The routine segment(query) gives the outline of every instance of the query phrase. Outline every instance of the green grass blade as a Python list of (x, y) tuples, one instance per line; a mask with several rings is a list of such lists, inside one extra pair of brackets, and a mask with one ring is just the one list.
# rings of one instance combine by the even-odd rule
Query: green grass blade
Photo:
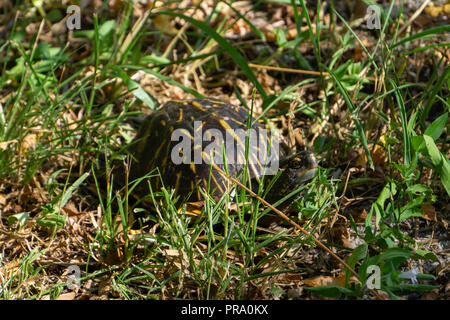
[[(359, 119), (354, 114), (354, 120), (359, 136), (362, 145), (365, 151), (368, 161), (370, 168), (374, 169), (374, 164), (370, 152), (364, 132), (364, 129)], [(334, 73), (325, 66), (327, 71), (334, 80), (338, 86), (338, 88), (342, 95), (343, 95), (344, 99), (352, 114), (352, 115), (356, 112), (356, 108), (346, 90)]]
[(248, 78), (253, 84), (264, 99), (268, 96), (265, 91), (257, 79), (247, 62), (244, 58), (238, 51), (235, 47), (234, 47), (213, 29), (203, 22), (194, 19), (185, 15), (173, 12), (167, 11), (161, 11), (157, 13), (178, 17), (188, 22), (197, 27), (203, 31), (218, 43), (230, 56), (242, 70)]
[(422, 39), (426, 37), (432, 36), (441, 33), (450, 32), (450, 25), (446, 25), (438, 27), (437, 27), (426, 30), (410, 36), (397, 42), (390, 46), (391, 50), (399, 46), (404, 44), (418, 39)]
[(432, 137), (428, 136), (429, 135), (424, 135), (425, 142), (426, 148), (435, 168), (440, 175), (441, 181), (449, 196), (450, 196), (450, 165), (448, 161), (445, 157), (439, 150), (436, 145)]

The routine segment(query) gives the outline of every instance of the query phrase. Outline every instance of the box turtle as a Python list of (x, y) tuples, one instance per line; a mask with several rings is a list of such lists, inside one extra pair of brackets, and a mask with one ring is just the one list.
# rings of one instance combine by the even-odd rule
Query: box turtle
[[(153, 191), (160, 190), (162, 182), (166, 188), (174, 188), (176, 193), (192, 201), (203, 199), (199, 189), (201, 187), (208, 191), (210, 195), (220, 196), (233, 185), (211, 165), (212, 162), (232, 176), (242, 181), (244, 176), (255, 191), (259, 186), (259, 182), (264, 175), (263, 183), (269, 182), (273, 176), (281, 170), (282, 172), (272, 186), (265, 199), (277, 200), (291, 192), (315, 175), (317, 168), (317, 163), (312, 151), (303, 151), (288, 157), (280, 157), (278, 144), (262, 125), (251, 116), (247, 109), (229, 104), (215, 99), (206, 98), (202, 99), (169, 101), (158, 110), (146, 117), (139, 129), (136, 137), (129, 147), (129, 152), (133, 159), (131, 164), (129, 181), (140, 178), (158, 167), (162, 180), (155, 176), (150, 179)], [(148, 183), (141, 183), (136, 190), (148, 193)]]

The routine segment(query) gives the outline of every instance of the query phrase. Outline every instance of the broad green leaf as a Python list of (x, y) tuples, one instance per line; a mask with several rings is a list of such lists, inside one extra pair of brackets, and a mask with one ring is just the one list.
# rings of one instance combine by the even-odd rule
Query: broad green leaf
[(420, 184), (416, 184), (407, 188), (406, 191), (407, 193), (411, 193), (418, 194), (430, 192), (432, 191), (430, 188), (430, 187)]
[(99, 31), (99, 35), (100, 41), (105, 39), (107, 37), (109, 33), (113, 31), (116, 25), (116, 21), (114, 20), (110, 20), (105, 22), (100, 26)]
[(400, 216), (399, 221), (403, 221), (408, 219), (412, 217), (421, 217), (423, 216), (423, 212), (421, 209), (417, 208), (408, 208), (410, 209), (403, 210)]
[(29, 220), (30, 216), (28, 212), (22, 212), (9, 216), (8, 217), (8, 222), (9, 226), (11, 226), (17, 221), (19, 225), (19, 228), (26, 224), (27, 221)]
[(433, 85), (429, 94), (428, 93), (427, 101), (421, 113), (421, 117), (420, 122), (423, 125), (425, 125), (425, 120), (429, 114), (430, 111), (437, 97), (439, 92), (445, 87), (445, 82), (449, 77), (450, 79), (450, 66), (447, 66), (437, 80)]
[(409, 258), (414, 254), (409, 250), (396, 247), (394, 248), (390, 248), (388, 249), (383, 253), (379, 255), (377, 260), (380, 261), (385, 261), (390, 260), (396, 258), (405, 258), (405, 259)]
[(411, 141), (411, 143), (415, 151), (420, 152), (425, 148), (425, 142), (423, 136), (412, 136)]
[(416, 249), (415, 253), (412, 258), (417, 259), (423, 259), (430, 260), (435, 262), (439, 262), (439, 260), (435, 254), (434, 253), (427, 250), (421, 249)]
[[(368, 249), (368, 245), (365, 243), (357, 247), (353, 250), (351, 255), (346, 261), (349, 266), (353, 269), (358, 261), (362, 260), (362, 259), (366, 258)], [(351, 274), (346, 268), (346, 277), (345, 281), (346, 287)]]
[(171, 60), (167, 59), (167, 58), (154, 55), (149, 55), (145, 56), (140, 59), (140, 63), (143, 65), (152, 64), (167, 64), (171, 63)]
[(51, 228), (52, 227), (62, 227), (64, 226), (66, 222), (67, 216), (59, 214), (49, 213), (51, 214), (46, 214), (42, 217), (37, 220), (38, 225)]
[(346, 260), (347, 264), (353, 268), (359, 260), (361, 260), (365, 258), (367, 254), (368, 246), (366, 243), (364, 243), (354, 249), (353, 250), (351, 256)]
[(442, 154), (437, 147), (432, 137), (428, 136), (429, 135), (424, 135), (425, 145), (432, 162), (436, 170), (440, 175), (441, 181), (449, 196), (450, 194), (450, 167), (449, 163), (446, 158)]
[(348, 294), (353, 292), (349, 289), (343, 287), (337, 286), (323, 286), (321, 287), (309, 287), (304, 289), (311, 291), (316, 294), (322, 296), (330, 298), (337, 298), (341, 296), (343, 294)]
[(439, 286), (432, 285), (412, 284), (400, 284), (398, 285), (393, 285), (389, 286), (389, 289), (396, 293), (398, 295), (405, 295), (413, 293), (421, 293), (430, 291), (434, 289), (439, 288)]
[(375, 203), (374, 203), (370, 212), (367, 216), (365, 222), (366, 227), (371, 225), (371, 219), (373, 211), (374, 209), (376, 214), (376, 219), (375, 224), (378, 228), (379, 227), (379, 223), (384, 216), (384, 205), (387, 199), (389, 199), (392, 192), (393, 197), (394, 195), (395, 197), (397, 191), (396, 184), (393, 182), (388, 182), (383, 189)]
[(59, 207), (62, 208), (66, 205), (67, 202), (70, 198), (74, 190), (78, 188), (81, 184), (89, 175), (89, 173), (85, 173), (75, 181), (70, 187), (66, 189), (60, 202)]
[(128, 89), (130, 90), (133, 95), (142, 101), (150, 108), (153, 110), (157, 110), (154, 102), (149, 95), (139, 84), (139, 83), (131, 79), (126, 73), (126, 72), (119, 68), (120, 67), (113, 66), (112, 68), (117, 72), (119, 77), (123, 80)]
[(429, 136), (433, 138), (433, 140), (436, 140), (441, 135), (443, 131), (445, 126), (447, 125), (448, 117), (448, 113), (445, 113), (439, 117), (425, 130), (424, 134)]

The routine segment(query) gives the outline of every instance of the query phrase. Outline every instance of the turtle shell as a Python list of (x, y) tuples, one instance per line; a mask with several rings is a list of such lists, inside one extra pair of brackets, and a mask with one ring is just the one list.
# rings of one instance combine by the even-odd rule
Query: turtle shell
[(236, 106), (213, 99), (196, 99), (192, 100), (177, 100), (169, 101), (146, 118), (142, 124), (135, 139), (130, 148), (130, 153), (134, 158), (130, 171), (130, 178), (135, 179), (141, 177), (151, 172), (157, 174), (156, 167), (162, 179), (151, 177), (151, 184), (157, 191), (163, 185), (167, 188), (174, 188), (176, 192), (182, 195), (192, 194), (191, 199), (202, 199), (198, 186), (202, 187), (212, 195), (220, 196), (229, 186), (228, 180), (212, 167), (211, 162), (234, 177), (242, 179), (244, 170), (247, 170), (247, 179), (259, 179), (262, 175), (278, 169), (266, 165), (278, 159), (278, 153), (266, 129), (252, 117), (245, 108)]

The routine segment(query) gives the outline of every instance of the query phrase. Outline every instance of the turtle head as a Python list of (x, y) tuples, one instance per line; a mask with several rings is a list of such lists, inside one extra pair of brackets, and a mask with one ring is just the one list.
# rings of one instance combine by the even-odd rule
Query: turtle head
[(275, 182), (267, 196), (269, 201), (276, 201), (282, 198), (312, 179), (316, 175), (318, 166), (317, 161), (313, 153), (309, 151), (302, 151), (280, 160), (280, 169), (283, 170), (281, 174)]
[(310, 180), (316, 175), (318, 166), (317, 161), (313, 153), (310, 151), (305, 150), (284, 159), (280, 162), (280, 166), (283, 171), (283, 175), (287, 177), (292, 187), (297, 187), (309, 180)]

